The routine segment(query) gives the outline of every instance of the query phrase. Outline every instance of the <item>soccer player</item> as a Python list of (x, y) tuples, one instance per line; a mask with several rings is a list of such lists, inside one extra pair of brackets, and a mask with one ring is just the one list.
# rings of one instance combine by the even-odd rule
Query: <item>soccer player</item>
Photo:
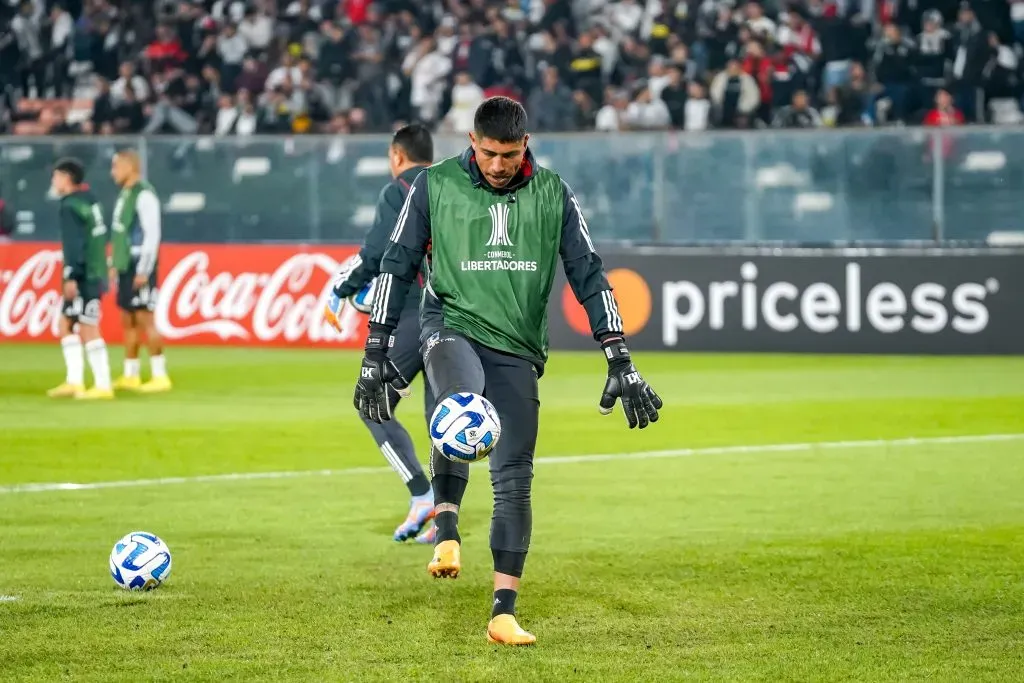
[[(428, 276), (421, 310), (426, 374), (438, 401), (458, 391), (482, 394), (494, 404), (504, 430), (489, 462), (494, 499), (490, 539), (494, 571), (493, 608), (486, 635), (491, 643), (531, 645), (536, 637), (522, 629), (515, 618), (515, 605), (532, 529), (531, 490), (539, 408), (537, 380), (543, 373), (548, 351), (547, 310), (557, 263), (561, 259), (570, 286), (588, 314), (592, 330), (607, 359), (607, 377), (598, 407), (608, 415), (619, 398), (630, 429), (657, 421), (662, 402), (634, 367), (624, 340), (617, 304), (573, 191), (557, 174), (539, 166), (528, 148), (525, 109), (512, 99), (492, 96), (477, 108), (469, 150), (432, 166), (414, 180), (384, 255), (354, 402), (365, 418), (386, 421), (392, 416), (386, 386), (402, 388), (407, 382), (389, 356), (390, 338), (404, 306), (404, 296), (424, 256)], [(432, 469), (438, 543), (427, 570), (435, 577), (457, 577), (461, 567), (458, 513), (468, 479), (468, 466), (432, 454)]]
[[(47, 392), (50, 397), (60, 398), (71, 397), (84, 400), (111, 399), (114, 395), (111, 388), (108, 351), (99, 329), (102, 295), (105, 291), (107, 231), (101, 206), (85, 182), (84, 166), (76, 159), (62, 159), (55, 166), (52, 175), (52, 188), (60, 198), (59, 216), (63, 250), (63, 301), (59, 326), (61, 341), (67, 372), (65, 382)], [(84, 381), (83, 342), (85, 354), (93, 373), (94, 387), (85, 390)]]
[[(419, 124), (411, 124), (401, 128), (394, 134), (389, 150), (389, 165), (393, 180), (386, 185), (379, 194), (374, 222), (359, 253), (347, 263), (335, 282), (333, 292), (340, 301), (351, 299), (378, 277), (381, 259), (411, 185), (420, 172), (433, 161), (433, 142), (429, 129)], [(416, 542), (433, 544), (437, 528), (431, 526), (423, 531), (434, 515), (434, 501), (430, 485), (417, 458), (412, 440), (406, 429), (396, 421), (378, 423), (364, 416), (364, 421), (387, 460), (406, 485), (411, 495), (410, 507), (406, 518), (396, 529), (393, 535), (395, 541), (402, 542), (414, 537)], [(407, 304), (399, 312), (390, 356), (403, 376), (411, 381), (423, 368), (420, 341), (419, 306), (421, 287), (418, 281), (406, 285), (413, 291), (403, 298)], [(428, 422), (435, 402), (425, 381), (425, 408)], [(400, 399), (399, 393), (392, 387), (389, 391), (389, 405), (393, 408)], [(337, 312), (328, 311), (327, 318), (338, 328)], [(370, 312), (362, 306), (355, 305), (364, 312)]]
[[(173, 386), (167, 373), (162, 340), (156, 328), (153, 314), (158, 294), (157, 271), (161, 234), (161, 211), (160, 202), (153, 186), (141, 178), (139, 155), (134, 150), (122, 150), (112, 160), (111, 175), (115, 183), (122, 188), (114, 209), (111, 231), (113, 247), (113, 265), (117, 280), (117, 302), (121, 312), (125, 349), (124, 374), (115, 381), (114, 388), (121, 390), (136, 390), (142, 393), (168, 392)], [(147, 382), (141, 383), (140, 337), (143, 333), (146, 337), (152, 378)]]

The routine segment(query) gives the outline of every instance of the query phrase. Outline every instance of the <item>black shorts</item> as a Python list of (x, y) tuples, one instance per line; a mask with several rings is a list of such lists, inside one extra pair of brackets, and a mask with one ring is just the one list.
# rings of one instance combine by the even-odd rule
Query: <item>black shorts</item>
[(62, 303), (61, 314), (68, 319), (72, 324), (79, 323), (87, 325), (98, 325), (101, 317), (101, 299), (105, 289), (104, 282), (95, 280), (76, 280), (78, 287), (78, 296), (73, 299), (64, 299)]
[(120, 273), (118, 279), (117, 303), (119, 308), (127, 312), (147, 311), (151, 312), (155, 310), (158, 292), (156, 268), (151, 272), (145, 285), (136, 289), (134, 283), (136, 272), (133, 264), (132, 268), (126, 272)]

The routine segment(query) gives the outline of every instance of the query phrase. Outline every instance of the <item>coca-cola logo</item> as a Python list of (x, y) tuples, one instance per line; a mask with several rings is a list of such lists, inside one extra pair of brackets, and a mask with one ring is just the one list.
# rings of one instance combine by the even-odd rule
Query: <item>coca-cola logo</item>
[(320, 253), (302, 253), (291, 256), (271, 272), (210, 272), (210, 257), (205, 251), (195, 251), (182, 258), (164, 278), (155, 312), (157, 326), (163, 336), (173, 340), (204, 334), (212, 334), (225, 341), (233, 339), (248, 340), (254, 337), (261, 342), (280, 340), (292, 342), (303, 339), (313, 342), (350, 340), (356, 338), (362, 323), (355, 311), (347, 306), (341, 318), (341, 332), (337, 331), (323, 319), (323, 309), (330, 294), (332, 279), (339, 269), (339, 263), (330, 256)]
[(58, 275), (62, 261), (61, 250), (42, 250), (29, 257), (14, 270), (0, 270), (0, 338), (9, 338), (24, 334), (37, 338), (48, 331), (57, 336), (61, 296), (57, 288), (59, 282)]

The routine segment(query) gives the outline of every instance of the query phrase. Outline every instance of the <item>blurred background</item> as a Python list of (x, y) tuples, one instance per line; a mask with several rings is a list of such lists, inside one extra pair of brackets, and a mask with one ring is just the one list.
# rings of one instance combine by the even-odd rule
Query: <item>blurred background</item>
[(1024, 0), (766, 0), (229, 0), (0, 0), (0, 232), (16, 239), (56, 239), (48, 190), (50, 165), (62, 155), (83, 159), (102, 197), (114, 197), (106, 169), (118, 145), (137, 145), (165, 204), (165, 240), (173, 242), (357, 242), (372, 220), (374, 200), (387, 175), (386, 134), (406, 121), (427, 121), (439, 132), (438, 157), (461, 150), (477, 103), (496, 93), (516, 97), (529, 110), (535, 152), (573, 184), (597, 238), (604, 242), (678, 244), (761, 242), (792, 244), (1000, 244), (1017, 240), (1024, 176), (1024, 129), (1021, 124)]

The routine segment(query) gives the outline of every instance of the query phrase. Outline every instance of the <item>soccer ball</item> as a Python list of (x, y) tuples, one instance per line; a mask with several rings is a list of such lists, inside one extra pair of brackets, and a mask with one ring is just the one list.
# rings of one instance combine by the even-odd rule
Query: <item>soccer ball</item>
[(110, 555), (110, 572), (116, 584), (127, 590), (151, 590), (162, 584), (170, 574), (172, 565), (171, 553), (161, 539), (151, 533), (136, 531), (125, 536), (116, 543)]
[(501, 425), (495, 408), (486, 398), (473, 393), (455, 393), (442, 400), (433, 413), (430, 423), (430, 434), (433, 445), (442, 455), (455, 462), (473, 462), (486, 458), (498, 443), (501, 432)]

